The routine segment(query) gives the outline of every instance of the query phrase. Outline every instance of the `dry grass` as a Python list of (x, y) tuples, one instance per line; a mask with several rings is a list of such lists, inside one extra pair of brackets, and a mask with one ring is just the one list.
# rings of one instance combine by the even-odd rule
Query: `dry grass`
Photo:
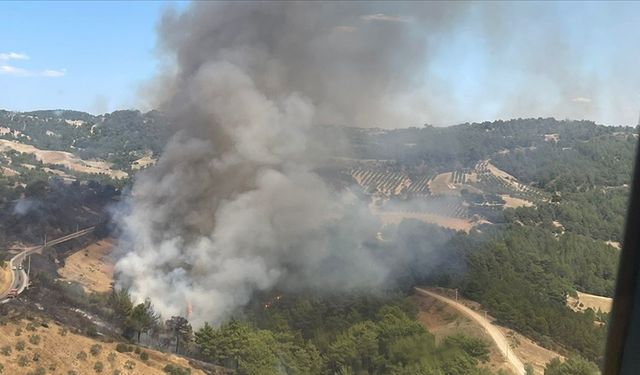
[(48, 165), (62, 165), (74, 171), (91, 174), (98, 174), (103, 173), (115, 178), (122, 178), (127, 177), (127, 173), (123, 171), (111, 169), (111, 164), (103, 161), (87, 160), (83, 160), (68, 152), (59, 151), (43, 150), (37, 148), (31, 145), (23, 144), (18, 142), (0, 139), (0, 151), (5, 150), (12, 149), (20, 152), (32, 154), (41, 162)]
[(529, 207), (534, 206), (534, 204), (528, 200), (512, 197), (509, 195), (504, 194), (499, 196), (505, 201), (505, 203), (504, 207), (509, 208), (525, 207)]
[(447, 228), (469, 232), (471, 228), (480, 223), (467, 219), (457, 218), (435, 214), (422, 212), (396, 211), (388, 211), (374, 210), (373, 213), (378, 217), (379, 217), (383, 225), (392, 224), (398, 224), (405, 219), (414, 219), (438, 225)]
[(114, 240), (106, 239), (89, 245), (76, 252), (65, 259), (65, 265), (58, 270), (59, 275), (65, 280), (77, 282), (83, 287), (86, 292), (106, 292), (110, 291), (113, 278), (113, 261), (109, 255), (114, 246)]
[(6, 167), (1, 167), (0, 170), (1, 173), (2, 171), (2, 174), (8, 177), (12, 177), (20, 175), (19, 174), (18, 172), (10, 168)]
[(597, 312), (599, 310), (606, 313), (610, 312), (612, 307), (613, 299), (609, 297), (606, 297), (589, 294), (587, 293), (578, 292), (578, 298), (570, 297), (567, 298), (567, 304), (572, 310), (577, 311), (584, 311), (589, 308), (590, 308)]
[[(190, 367), (186, 359), (152, 350), (144, 349), (149, 355), (149, 359), (144, 361), (134, 353), (120, 353), (115, 350), (116, 343), (105, 343), (70, 332), (62, 334), (63, 327), (50, 322), (46, 328), (38, 325), (34, 333), (26, 329), (27, 321), (12, 322), (0, 327), (0, 350), (7, 346), (11, 347), (11, 353), (7, 356), (0, 353), (0, 362), (5, 366), (4, 374), (26, 374), (40, 367), (44, 368), (47, 374), (65, 374), (72, 370), (79, 374), (96, 374), (94, 367), (97, 360), (105, 366), (101, 374), (111, 374), (117, 369), (124, 375), (164, 375), (162, 368), (168, 364), (172, 364), (184, 367)], [(102, 346), (101, 352), (95, 356), (90, 353), (90, 347), (97, 344)], [(32, 335), (38, 335), (41, 339), (37, 345), (32, 344), (28, 337)], [(27, 364), (24, 368), (18, 364), (20, 356), (26, 356)], [(26, 347), (21, 351), (16, 350), (17, 341), (24, 341)], [(191, 368), (191, 374), (204, 375), (203, 371)], [(79, 352), (86, 352), (86, 359), (78, 359)], [(127, 360), (134, 364), (132, 369), (126, 369)], [(17, 327), (21, 327), (21, 336), (15, 336)], [(40, 357), (34, 362), (35, 354)]]
[(558, 353), (542, 347), (526, 337), (507, 328), (499, 327), (502, 332), (509, 340), (514, 353), (526, 364), (531, 364), (534, 369), (534, 374), (543, 375), (546, 364), (554, 358), (557, 357), (564, 359), (564, 357)]
[(153, 158), (151, 154), (148, 154), (136, 160), (132, 163), (131, 168), (134, 170), (138, 170), (155, 164), (157, 160)]
[(428, 183), (429, 189), (433, 195), (458, 195), (459, 191), (452, 181), (452, 172), (448, 172), (439, 174), (435, 177)]
[[(436, 337), (437, 342), (442, 341), (446, 336), (454, 334), (463, 334), (468, 336), (480, 338), (491, 344), (490, 361), (484, 365), (494, 373), (501, 369), (511, 374), (513, 370), (493, 341), (482, 327), (473, 321), (467, 318), (455, 309), (431, 297), (416, 293), (414, 297), (420, 308), (418, 319), (423, 326)], [(544, 348), (522, 335), (504, 327), (496, 326), (509, 340), (512, 350), (525, 364), (530, 363), (534, 368), (535, 374), (544, 375), (544, 366), (552, 359), (558, 357), (563, 358), (560, 354)], [(481, 307), (478, 303), (459, 298), (458, 302), (462, 302), (473, 310), (480, 311)]]
[(495, 373), (502, 369), (507, 373), (512, 373), (513, 371), (495, 344), (483, 329), (476, 323), (460, 314), (457, 310), (431, 297), (420, 295), (414, 297), (420, 307), (420, 311), (418, 315), (418, 320), (429, 332), (435, 336), (436, 342), (440, 343), (448, 336), (456, 334), (463, 334), (467, 336), (479, 338), (490, 344), (490, 348), (489, 361), (482, 366)]
[(0, 262), (1, 263), (0, 270), (0, 294), (3, 294), (6, 290), (10, 288), (12, 279), (11, 272), (11, 270), (9, 266), (9, 262), (8, 261), (6, 262)]

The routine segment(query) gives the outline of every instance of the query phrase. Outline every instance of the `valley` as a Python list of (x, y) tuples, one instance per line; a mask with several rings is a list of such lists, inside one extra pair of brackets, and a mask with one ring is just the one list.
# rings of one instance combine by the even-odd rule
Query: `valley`
[[(324, 163), (318, 174), (333, 189), (357, 197), (377, 221), (378, 232), (368, 243), (385, 262), (394, 257), (390, 287), (381, 298), (358, 295), (337, 296), (257, 293), (237, 315), (241, 320), (212, 328), (184, 326), (187, 345), (176, 352), (175, 322), (167, 317), (158, 318), (150, 329), (137, 329), (132, 298), (113, 289), (114, 265), (118, 236), (110, 215), (127, 196), (132, 179), (161, 156), (161, 144), (155, 135), (164, 133), (164, 120), (157, 114), (127, 113), (109, 114), (96, 118), (76, 113), (53, 114), (47, 111), (30, 114), (4, 114), (2, 135), (0, 189), (0, 240), (6, 265), (18, 248), (41, 245), (44, 234), (51, 239), (75, 232), (76, 228), (95, 227), (97, 233), (61, 244), (32, 256), (33, 283), (18, 298), (0, 307), (0, 315), (6, 319), (6, 344), (14, 348), (18, 339), (9, 334), (30, 323), (15, 317), (27, 313), (52, 322), (36, 330), (48, 347), (27, 344), (30, 366), (82, 373), (93, 370), (96, 362), (123, 373), (161, 373), (167, 364), (192, 368), (195, 374), (255, 367), (257, 352), (269, 361), (288, 361), (288, 366), (304, 366), (300, 373), (325, 373), (342, 368), (362, 368), (372, 355), (371, 372), (383, 373), (408, 361), (424, 368), (452, 369), (464, 360), (466, 375), (478, 371), (521, 374), (529, 363), (536, 374), (544, 374), (545, 367), (553, 358), (600, 363), (614, 280), (629, 179), (623, 172), (630, 166), (635, 148), (634, 129), (548, 119), (462, 125), (444, 129), (403, 129), (367, 132), (360, 129), (343, 128), (354, 144), (353, 150), (339, 151)], [(409, 339), (423, 360), (399, 358), (392, 349), (374, 354), (355, 351), (361, 336), (374, 337), (379, 348), (405, 345), (384, 337), (392, 322), (416, 334)], [(153, 360), (146, 362), (130, 353), (117, 353), (112, 365), (105, 354), (85, 362), (73, 356), (97, 343), (110, 353), (121, 340), (136, 343), (139, 333), (140, 344)], [(138, 145), (121, 148), (116, 140), (97, 153), (79, 145), (92, 143), (99, 132), (112, 135), (111, 125), (125, 138), (144, 133)], [(476, 316), (436, 297), (407, 291), (418, 285), (460, 290), (460, 297)], [(247, 349), (239, 355), (248, 360), (239, 365), (220, 345), (235, 336)], [(65, 128), (78, 138), (45, 146), (47, 131), (60, 133)], [(17, 351), (12, 349), (4, 369), (21, 372)], [(192, 367), (186, 356), (213, 363), (221, 368)], [(607, 158), (613, 151), (626, 167), (611, 168)], [(589, 171), (589, 179), (562, 166), (576, 164)], [(474, 320), (479, 311), (487, 310), (492, 322)], [(333, 138), (334, 128), (322, 128), (319, 137)], [(75, 346), (55, 332), (67, 329)], [(563, 162), (549, 165), (546, 155), (553, 154)], [(471, 145), (445, 146), (452, 139)], [(469, 348), (486, 346), (486, 356)], [(134, 361), (136, 371), (125, 368), (127, 361)], [(559, 134), (558, 139), (550, 142), (545, 134)], [(42, 361), (31, 360), (37, 351)], [(185, 320), (191, 307), (185, 304)], [(405, 368), (412, 374), (417, 367)]]

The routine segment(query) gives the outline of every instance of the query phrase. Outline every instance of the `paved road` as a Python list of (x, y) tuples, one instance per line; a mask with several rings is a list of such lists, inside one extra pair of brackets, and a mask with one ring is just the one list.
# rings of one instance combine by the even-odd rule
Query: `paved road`
[(501, 331), (482, 315), (472, 310), (463, 304), (451, 299), (425, 289), (415, 288), (418, 293), (435, 298), (449, 305), (475, 321), (483, 327), (491, 337), (499, 349), (509, 362), (513, 370), (518, 374), (525, 374), (524, 364), (509, 347), (508, 341)]
[(9, 260), (9, 268), (12, 274), (12, 281), (9, 288), (3, 291), (0, 291), (0, 304), (5, 303), (12, 299), (5, 298), (11, 289), (16, 289), (20, 295), (28, 285), (29, 279), (23, 264), (24, 260), (30, 255), (34, 253), (40, 253), (47, 247), (53, 246), (84, 235), (93, 232), (94, 227), (91, 227), (66, 235), (48, 242), (44, 245), (26, 248)]

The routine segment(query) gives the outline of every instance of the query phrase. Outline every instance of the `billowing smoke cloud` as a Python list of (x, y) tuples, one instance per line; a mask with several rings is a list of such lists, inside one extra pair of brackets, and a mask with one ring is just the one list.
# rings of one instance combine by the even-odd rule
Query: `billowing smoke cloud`
[[(609, 78), (612, 70), (584, 63), (594, 51), (588, 51), (588, 43), (578, 45), (570, 24), (560, 22), (568, 10), (558, 6), (455, 3), (310, 2), (201, 2), (192, 4), (184, 13), (166, 13), (159, 26), (159, 51), (167, 68), (146, 90), (154, 107), (168, 114), (177, 129), (157, 165), (139, 175), (120, 221), (123, 231), (121, 250), (125, 253), (117, 264), (120, 285), (129, 286), (135, 298), (151, 297), (163, 315), (182, 314), (191, 302), (194, 322), (219, 321), (247, 302), (256, 290), (328, 288), (342, 290), (376, 287), (389, 278), (390, 266), (373, 255), (364, 243), (375, 235), (378, 225), (361, 202), (329, 188), (314, 171), (327, 156), (328, 144), (321, 143), (314, 134), (315, 126), (331, 124), (359, 126), (403, 127), (522, 116), (596, 117), (606, 114), (599, 86)], [(637, 82), (637, 72), (626, 81)], [(628, 84), (624, 96), (632, 98)], [(345, 144), (341, 138), (331, 143)]]
[[(163, 315), (183, 314), (188, 303), (193, 307), (193, 322), (219, 321), (250, 300), (255, 291), (273, 288), (292, 289), (351, 290), (376, 288), (388, 278), (389, 266), (373, 255), (364, 242), (374, 239), (379, 226), (362, 203), (350, 195), (331, 190), (314, 170), (327, 156), (310, 131), (319, 124), (385, 125), (406, 124), (408, 112), (396, 100), (415, 87), (414, 72), (425, 60), (427, 39), (411, 27), (418, 13), (387, 14), (364, 3), (195, 3), (185, 14), (169, 14), (163, 19), (160, 30), (162, 48), (176, 65), (155, 84), (158, 106), (169, 115), (178, 129), (156, 166), (138, 175), (125, 212), (119, 217), (123, 232), (121, 250), (127, 252), (116, 264), (120, 285), (129, 286), (135, 299), (150, 297)], [(434, 30), (450, 17), (450, 9), (437, 5), (422, 9), (423, 16), (432, 21)]]

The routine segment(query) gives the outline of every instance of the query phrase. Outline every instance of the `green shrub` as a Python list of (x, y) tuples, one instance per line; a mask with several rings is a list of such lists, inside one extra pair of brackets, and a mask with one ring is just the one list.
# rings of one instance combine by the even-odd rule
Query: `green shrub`
[(147, 352), (145, 351), (141, 351), (140, 355), (140, 359), (144, 361), (147, 361), (149, 358), (149, 356)]
[(121, 371), (122, 370), (117, 369), (113, 370), (113, 371), (112, 375), (121, 375)]
[(4, 365), (2, 364), (0, 364), (0, 374), (4, 373)]
[(135, 354), (140, 354), (141, 350), (140, 347), (136, 346), (135, 349)]
[(121, 353), (129, 352), (133, 351), (133, 348), (130, 346), (123, 343), (118, 343), (116, 346), (116, 351), (120, 352)]
[(102, 346), (99, 344), (95, 344), (90, 347), (90, 352), (93, 356), (97, 356), (101, 353), (102, 349)]
[(33, 373), (35, 375), (44, 375), (46, 374), (46, 370), (42, 367), (38, 367)]
[(82, 361), (85, 361), (87, 359), (87, 355), (86, 352), (82, 351), (77, 354), (76, 358)]
[(42, 338), (38, 335), (32, 335), (30, 336), (29, 337), (29, 342), (34, 345), (38, 345), (40, 343), (41, 339)]
[(40, 353), (36, 352), (36, 354), (35, 352), (32, 359), (34, 362), (38, 362), (40, 358)]
[(188, 368), (184, 368), (170, 364), (167, 364), (163, 369), (164, 372), (171, 375), (190, 375), (192, 371)]
[(94, 365), (94, 369), (97, 373), (101, 373), (103, 371), (104, 367), (104, 366), (101, 361), (97, 361)]
[(4, 345), (0, 350), (0, 352), (2, 355), (9, 356), (11, 355), (12, 349), (10, 345)]
[(37, 325), (35, 323), (31, 322), (29, 322), (26, 327), (27, 330), (33, 332), (37, 330)]
[(29, 362), (28, 358), (24, 355), (21, 355), (17, 357), (17, 362), (20, 367), (26, 367), (29, 363)]
[(16, 344), (16, 350), (19, 351), (23, 351), (25, 347), (25, 342), (23, 340), (19, 340)]
[(78, 375), (77, 372), (73, 370), (69, 370), (67, 373), (67, 375)]
[(135, 362), (134, 362), (131, 360), (127, 360), (124, 365), (125, 369), (131, 370), (135, 368)]
[(15, 331), (15, 336), (21, 336), (22, 331), (21, 327), (17, 327)]
[(65, 336), (67, 335), (68, 331), (69, 330), (65, 327), (60, 327), (58, 331), (59, 335), (64, 337)]
[(110, 352), (107, 357), (107, 360), (112, 363), (114, 362), (116, 357), (116, 353), (114, 352)]

